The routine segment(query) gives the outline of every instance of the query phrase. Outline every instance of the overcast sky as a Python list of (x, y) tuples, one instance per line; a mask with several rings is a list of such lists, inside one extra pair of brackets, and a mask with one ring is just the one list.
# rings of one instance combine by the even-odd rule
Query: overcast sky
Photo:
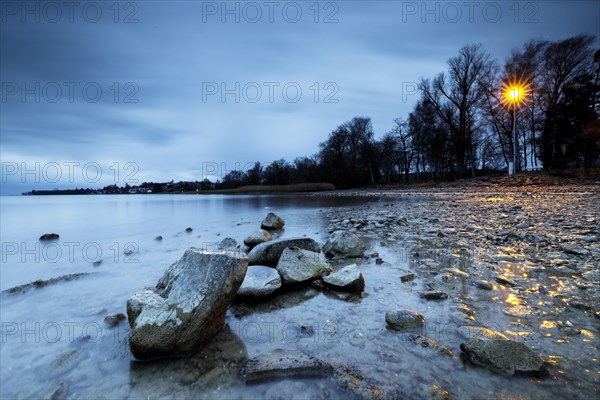
[(2, 1), (0, 66), (2, 86), (0, 126), (3, 195), (39, 188), (96, 187), (122, 182), (217, 179), (229, 171), (256, 161), (266, 162), (314, 154), (330, 132), (340, 124), (358, 115), (371, 117), (378, 138), (391, 128), (394, 118), (407, 117), (418, 97), (415, 88), (420, 77), (430, 77), (446, 69), (446, 63), (464, 44), (480, 42), (501, 64), (513, 48), (532, 38), (561, 39), (581, 33), (600, 35), (600, 1), (505, 1), (487, 2), (335, 1), (257, 2), (133, 1), (114, 6), (114, 1), (76, 2)]

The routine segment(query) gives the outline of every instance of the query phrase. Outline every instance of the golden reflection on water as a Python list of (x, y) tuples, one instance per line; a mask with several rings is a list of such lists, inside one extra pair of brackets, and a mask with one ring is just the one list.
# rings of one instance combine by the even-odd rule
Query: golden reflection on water
[(589, 338), (593, 338), (595, 337), (593, 333), (590, 331), (585, 329), (581, 329), (580, 332), (583, 335)]
[(511, 293), (509, 293), (505, 301), (505, 302), (510, 304), (514, 306), (517, 306), (523, 304), (523, 301)]
[(556, 323), (555, 321), (551, 321), (545, 320), (540, 324), (540, 328), (545, 329), (549, 329), (554, 328), (556, 327)]

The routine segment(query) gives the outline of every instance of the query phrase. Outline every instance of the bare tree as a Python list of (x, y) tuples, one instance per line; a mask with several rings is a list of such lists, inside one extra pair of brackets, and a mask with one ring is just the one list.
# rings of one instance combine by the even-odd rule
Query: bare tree
[(426, 79), (421, 81), (420, 88), (425, 97), (433, 106), (439, 117), (449, 128), (454, 149), (455, 159), (459, 170), (463, 173), (467, 170), (468, 163), (473, 176), (475, 174), (476, 162), (476, 141), (474, 137), (477, 133), (476, 125), (482, 106), (484, 91), (481, 85), (482, 77), (489, 75), (492, 71), (491, 55), (484, 52), (480, 44), (473, 44), (462, 47), (458, 55), (448, 60), (449, 70), (447, 74), (442, 72), (431, 82)]

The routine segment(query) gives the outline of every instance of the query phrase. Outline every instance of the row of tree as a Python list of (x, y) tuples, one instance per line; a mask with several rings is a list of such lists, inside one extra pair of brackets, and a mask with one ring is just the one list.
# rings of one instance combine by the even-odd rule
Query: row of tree
[[(559, 41), (531, 40), (514, 51), (502, 67), (478, 44), (463, 46), (457, 55), (448, 60), (448, 70), (430, 79), (421, 79), (419, 86), (421, 96), (407, 119), (395, 119), (393, 129), (376, 140), (370, 118), (357, 117), (338, 126), (320, 146), (319, 152), (314, 156), (297, 158), (292, 164), (282, 159), (265, 166), (257, 162), (249, 171), (231, 171), (216, 187), (224, 188), (261, 184), (277, 185), (307, 182), (330, 182), (342, 188), (391, 183), (412, 179), (428, 179), (472, 176), (483, 171), (506, 169), (513, 156), (513, 120), (516, 124), (517, 169), (536, 169), (540, 166), (547, 170), (560, 170), (568, 167), (589, 168), (599, 161), (600, 149), (600, 50), (593, 51), (594, 36), (580, 35)], [(503, 98), (508, 83), (520, 85), (526, 92), (517, 109)]]

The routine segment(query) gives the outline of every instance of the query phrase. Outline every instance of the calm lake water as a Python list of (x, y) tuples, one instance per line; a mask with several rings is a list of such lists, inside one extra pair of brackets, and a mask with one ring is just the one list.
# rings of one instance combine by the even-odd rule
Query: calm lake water
[[(228, 196), (220, 195), (127, 195), (123, 196), (69, 196), (1, 197), (1, 220), (2, 254), (0, 289), (4, 290), (40, 279), (46, 279), (81, 272), (92, 273), (77, 280), (59, 283), (20, 294), (2, 296), (1, 398), (38, 398), (50, 395), (60, 381), (68, 382), (68, 397), (85, 398), (146, 397), (156, 393), (153, 385), (143, 383), (149, 375), (133, 363), (127, 346), (128, 327), (125, 322), (116, 329), (109, 329), (103, 322), (105, 316), (124, 312), (127, 299), (144, 286), (154, 286), (168, 266), (179, 259), (190, 246), (214, 248), (217, 241), (229, 236), (240, 241), (260, 226), (260, 222), (269, 210), (276, 212), (286, 219), (285, 237), (309, 236), (323, 243), (327, 236), (323, 211), (333, 207), (345, 207), (371, 202), (377, 199), (320, 197), (297, 195)], [(252, 355), (263, 350), (256, 342), (255, 326), (239, 326), (240, 320), (228, 315), (226, 332), (233, 335), (232, 343)], [(221, 397), (260, 396), (256, 391), (243, 392), (243, 384), (232, 385), (225, 376), (223, 384), (231, 388)], [(37, 241), (40, 235), (51, 232), (60, 233), (60, 240), (46, 243)], [(175, 395), (179, 389), (175, 387), (163, 387), (163, 396)], [(219, 386), (219, 379), (215, 378), (211, 385)], [(173, 379), (166, 370), (164, 379)], [(157, 235), (164, 237), (162, 241), (154, 240)], [(194, 229), (189, 233), (185, 231), (188, 226)]]

